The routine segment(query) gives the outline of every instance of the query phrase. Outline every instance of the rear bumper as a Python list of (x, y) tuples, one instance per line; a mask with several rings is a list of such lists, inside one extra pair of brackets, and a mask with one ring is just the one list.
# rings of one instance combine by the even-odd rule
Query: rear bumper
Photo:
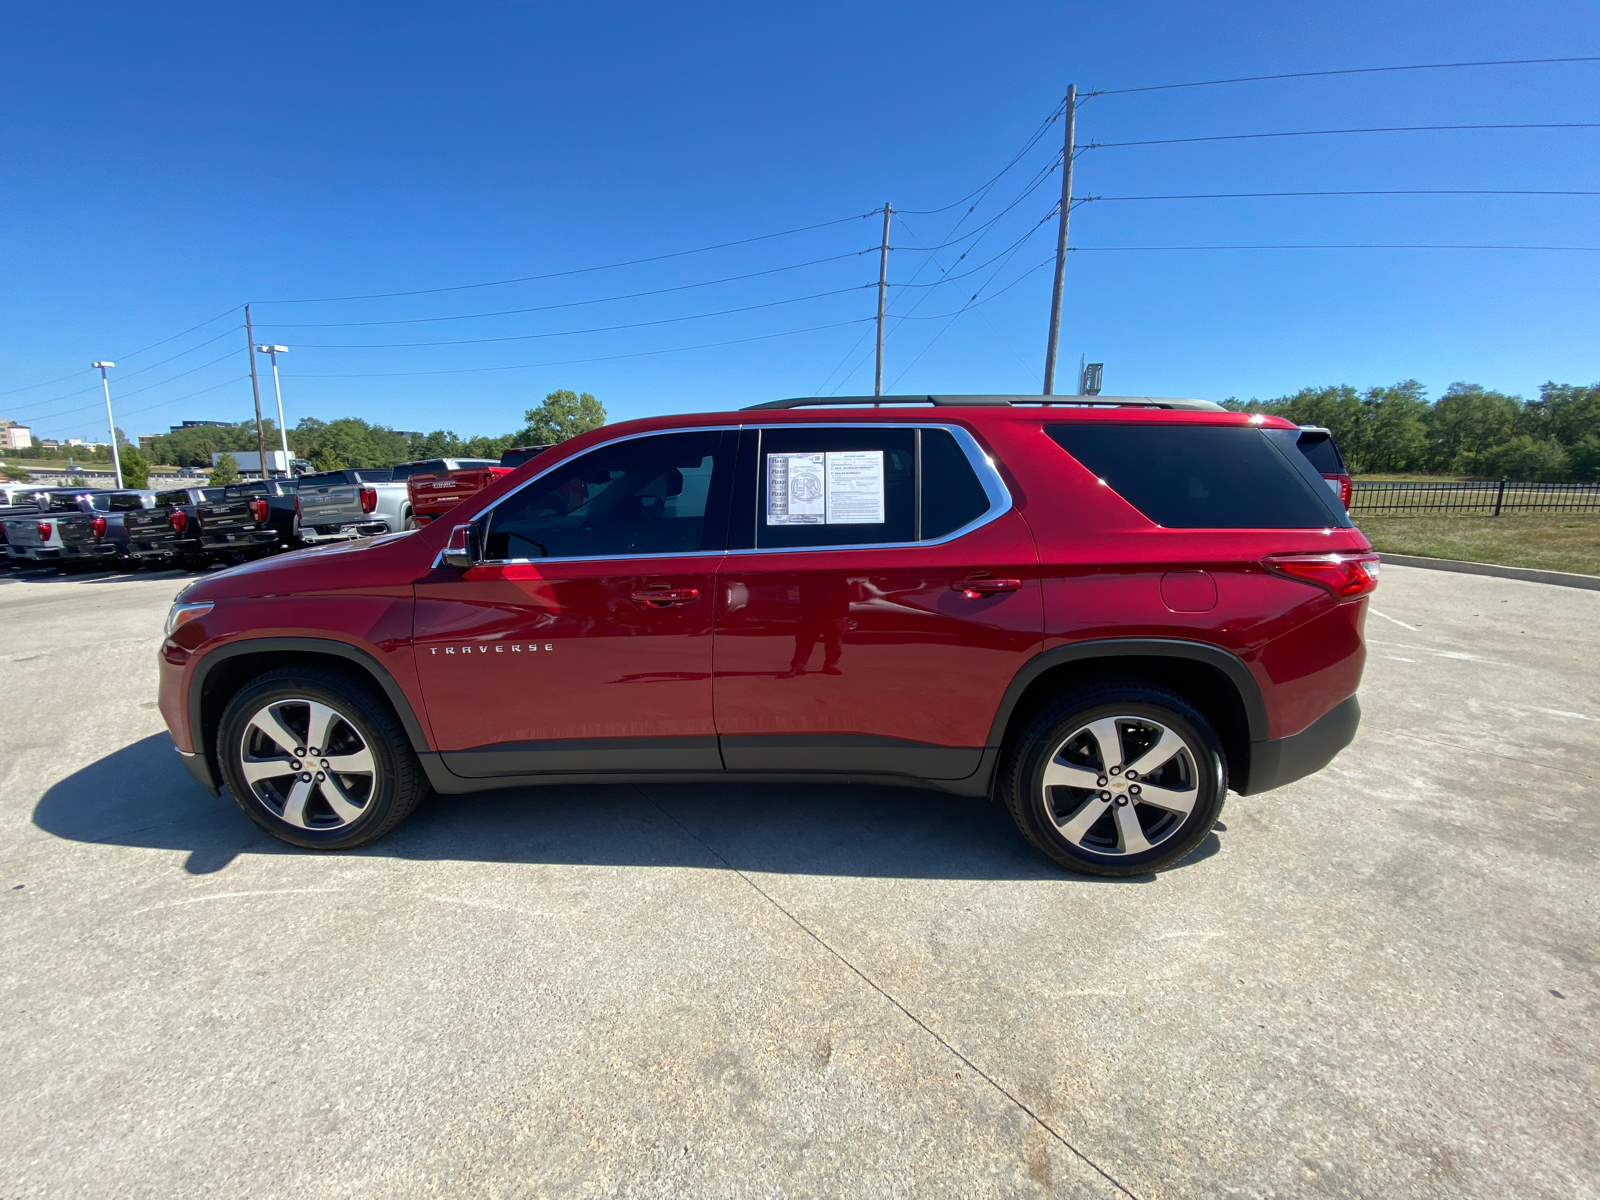
[(1240, 794), (1253, 795), (1291, 783), (1319, 771), (1353, 740), (1359, 726), (1361, 713), (1357, 696), (1351, 695), (1300, 733), (1285, 738), (1251, 742), (1251, 755), (1247, 777), (1238, 788)]
[(330, 532), (321, 532), (329, 527), (316, 527), (302, 526), (299, 540), (308, 545), (350, 540), (357, 538), (382, 535), (390, 532), (388, 525), (382, 520), (342, 526)]

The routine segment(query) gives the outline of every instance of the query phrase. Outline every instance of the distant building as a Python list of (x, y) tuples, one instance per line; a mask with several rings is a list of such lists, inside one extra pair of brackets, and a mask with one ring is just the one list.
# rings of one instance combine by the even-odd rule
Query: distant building
[(0, 449), (27, 449), (32, 447), (33, 441), (30, 428), (19, 424), (8, 419), (0, 418)]
[(170, 427), (169, 433), (177, 433), (186, 429), (202, 427), (232, 427), (234, 422), (211, 420), (186, 420), (177, 425)]

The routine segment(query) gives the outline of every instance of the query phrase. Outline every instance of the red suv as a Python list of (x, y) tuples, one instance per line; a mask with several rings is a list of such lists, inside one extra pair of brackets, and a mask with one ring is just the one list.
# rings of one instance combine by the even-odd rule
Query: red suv
[(161, 710), (189, 770), (213, 792), (225, 783), (250, 819), (291, 844), (333, 850), (367, 843), (394, 828), (427, 793), (650, 778), (904, 783), (1003, 800), (1034, 846), (1073, 870), (1116, 876), (1156, 870), (1188, 855), (1216, 822), (1227, 789), (1256, 794), (1319, 770), (1355, 735), (1367, 595), (1376, 587), (1377, 557), (1297, 443), (1301, 430), (1279, 417), (1227, 413), (1206, 402), (997, 396), (782, 401), (742, 412), (661, 417), (608, 427), (571, 440), (484, 489), (447, 524), (273, 558), (198, 580), (178, 597), (161, 651)]

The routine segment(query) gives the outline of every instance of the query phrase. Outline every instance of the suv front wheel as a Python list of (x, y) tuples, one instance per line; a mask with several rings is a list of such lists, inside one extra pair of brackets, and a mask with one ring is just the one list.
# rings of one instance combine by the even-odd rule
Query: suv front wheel
[(1128, 876), (1158, 871), (1181, 860), (1199, 845), (1221, 814), (1226, 784), (1218, 737), (1206, 718), (1180, 695), (1152, 685), (1107, 683), (1080, 688), (1059, 697), (1029, 721), (1009, 750), (1001, 780), (1003, 795), (1019, 828), (1035, 847), (1071, 870), (1106, 876)]
[(235, 694), (223, 713), (218, 736), (218, 756), (228, 788), (245, 814), (278, 839), (301, 847), (334, 850), (364, 845), (388, 833), (408, 815), (428, 792), (425, 776), (400, 723), (384, 700), (373, 690), (340, 673), (312, 668), (291, 667), (265, 674)]

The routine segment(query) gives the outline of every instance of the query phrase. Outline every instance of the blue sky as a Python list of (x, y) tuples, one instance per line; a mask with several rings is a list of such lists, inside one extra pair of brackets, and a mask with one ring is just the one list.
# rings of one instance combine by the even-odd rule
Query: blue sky
[[(0, 53), (0, 394), (0, 412), (47, 436), (104, 436), (93, 358), (112, 357), (119, 423), (132, 435), (189, 418), (246, 419), (252, 408), (239, 306), (250, 300), (260, 341), (280, 341), (288, 418), (356, 415), (404, 429), (504, 432), (554, 387), (593, 391), (617, 418), (827, 392), (869, 393), (879, 218), (861, 215), (893, 203), (890, 314), (884, 382), (898, 392), (1038, 391), (1048, 312), (1057, 174), (1003, 213), (1061, 148), (1057, 122), (967, 216), (958, 202), (1008, 164), (1074, 83), (1084, 91), (1248, 75), (1393, 64), (1600, 54), (1593, 4), (930, 4), (910, 5), (325, 5), (112, 7), (57, 5), (9, 12)], [(1385, 196), (1143, 201), (1109, 197), (1234, 192), (1473, 188), (1600, 191), (1600, 129), (1346, 135), (1092, 149), (1076, 161), (1075, 195), (1104, 196), (1073, 211), (1058, 390), (1070, 390), (1080, 353), (1105, 364), (1106, 392), (1221, 397), (1275, 396), (1308, 385), (1421, 379), (1433, 395), (1458, 379), (1532, 396), (1541, 382), (1600, 379), (1600, 253), (1532, 251), (1369, 250), (1121, 251), (1122, 246), (1399, 243), (1600, 246), (1600, 196)], [(1078, 112), (1079, 144), (1349, 127), (1600, 121), (1600, 63), (1365, 75), (1095, 97)], [(821, 229), (637, 265), (488, 287), (461, 287), (668, 254), (831, 221)], [(309, 303), (278, 301), (444, 289), (414, 296)]]

